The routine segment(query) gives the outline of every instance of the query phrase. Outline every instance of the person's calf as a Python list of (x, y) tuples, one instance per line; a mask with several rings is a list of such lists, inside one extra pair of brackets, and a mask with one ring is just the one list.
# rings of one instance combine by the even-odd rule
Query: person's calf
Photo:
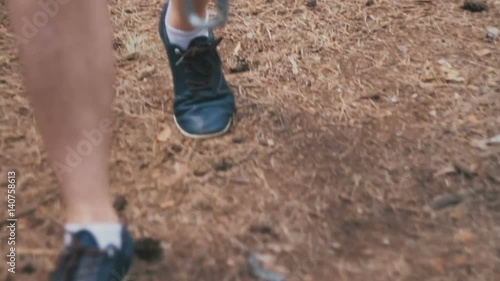
[[(98, 128), (103, 119), (111, 120), (111, 106), (113, 99), (114, 61), (111, 43), (112, 38), (107, 3), (99, 0), (87, 0), (85, 1), (71, 1), (58, 7), (59, 11), (44, 24), (38, 28), (38, 32), (27, 41), (20, 44), (20, 59), (25, 77), (26, 88), (33, 107), (38, 128), (44, 140), (52, 164), (65, 172), (60, 178), (66, 205), (70, 208), (68, 220), (81, 223), (93, 220), (116, 220), (116, 216), (113, 212), (108, 179), (109, 134), (104, 134), (100, 143), (82, 148), (85, 141), (83, 132)], [(44, 11), (35, 0), (18, 1), (10, 0), (8, 4), (15, 34), (21, 36), (24, 29), (24, 19), (30, 19)], [(81, 158), (79, 162), (67, 163), (71, 157), (69, 150), (83, 151), (76, 156)], [(89, 206), (101, 211), (98, 216), (82, 212)]]
[[(132, 259), (133, 243), (125, 227), (120, 224), (113, 208), (109, 186), (108, 165), (110, 133), (103, 134), (98, 142), (91, 143), (85, 139), (85, 132), (92, 131), (99, 127), (103, 120), (111, 120), (111, 105), (113, 98), (114, 62), (110, 19), (106, 0), (82, 0), (70, 1), (59, 7), (59, 11), (28, 40), (20, 43), (20, 60), (24, 71), (26, 88), (34, 109), (36, 121), (48, 151), (50, 160), (54, 166), (64, 171), (59, 176), (67, 209), (66, 248), (52, 280), (57, 281), (67, 280), (76, 281), (83, 280), (83, 275), (87, 273), (87, 278), (98, 281), (123, 280), (114, 277), (112, 270), (127, 271)], [(17, 38), (21, 38), (25, 19), (30, 19), (43, 12), (38, 0), (9, 0), (8, 4), (14, 32)]]

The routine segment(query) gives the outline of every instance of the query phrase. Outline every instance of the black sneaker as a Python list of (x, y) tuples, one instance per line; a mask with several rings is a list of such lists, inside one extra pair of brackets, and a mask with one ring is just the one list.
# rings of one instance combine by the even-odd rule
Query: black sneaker
[(175, 95), (174, 108), (174, 118), (176, 125), (184, 136), (195, 138), (205, 138), (218, 136), (228, 132), (233, 122), (233, 117), (236, 111), (234, 96), (225, 79), (220, 58), (217, 51), (217, 47), (222, 38), (215, 39), (211, 29), (208, 37), (198, 37), (193, 39), (188, 48), (184, 50), (178, 46), (170, 43), (166, 32), (165, 20), (168, 3), (163, 8), (159, 25), (159, 31), (164, 44), (169, 61), (173, 77)]
[(128, 231), (124, 228), (122, 232), (122, 246), (119, 250), (117, 247), (109, 246), (104, 250), (100, 250), (94, 237), (89, 231), (80, 231), (73, 235), (72, 243), (64, 249), (56, 269), (52, 276), (51, 281), (124, 281), (132, 262), (134, 251), (133, 240)]

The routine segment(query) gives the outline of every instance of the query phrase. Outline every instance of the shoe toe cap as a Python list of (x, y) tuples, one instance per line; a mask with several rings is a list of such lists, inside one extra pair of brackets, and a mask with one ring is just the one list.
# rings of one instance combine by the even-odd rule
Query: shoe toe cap
[(214, 108), (207, 108), (202, 110), (187, 112), (183, 114), (175, 114), (175, 120), (176, 124), (184, 135), (192, 137), (208, 137), (223, 134), (227, 132), (232, 124), (233, 112), (231, 111)]

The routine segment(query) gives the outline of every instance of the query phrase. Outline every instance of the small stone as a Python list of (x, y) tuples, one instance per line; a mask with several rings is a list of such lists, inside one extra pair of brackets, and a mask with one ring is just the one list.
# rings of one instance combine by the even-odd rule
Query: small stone
[(463, 5), (463, 9), (473, 12), (480, 12), (488, 10), (488, 6), (486, 1), (484, 0), (465, 0)]
[(235, 137), (234, 135), (233, 141), (232, 139), (233, 143), (239, 144), (243, 143), (245, 139), (244, 138), (242, 135), (236, 135)]
[(171, 134), (171, 129), (168, 127), (167, 127), (161, 131), (157, 136), (157, 140), (161, 142), (165, 142), (170, 138)]
[(492, 27), (487, 27), (487, 36), (489, 39), (496, 40), (498, 39), (499, 35), (500, 32), (498, 28)]
[(315, 0), (307, 0), (306, 5), (307, 7), (312, 8), (317, 6), (317, 1)]
[(460, 194), (456, 193), (452, 193), (450, 194), (446, 194), (437, 196), (429, 203), (429, 207), (433, 210), (440, 210), (449, 207), (457, 205), (462, 202), (464, 198)]
[(384, 238), (382, 241), (383, 244), (386, 245), (390, 245), (390, 240), (388, 238)]

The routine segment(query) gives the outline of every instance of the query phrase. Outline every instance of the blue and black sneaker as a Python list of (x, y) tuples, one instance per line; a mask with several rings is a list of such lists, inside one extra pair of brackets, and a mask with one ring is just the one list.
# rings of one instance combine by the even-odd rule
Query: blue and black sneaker
[(70, 245), (65, 248), (60, 258), (56, 269), (52, 276), (51, 281), (121, 281), (125, 279), (132, 263), (134, 252), (133, 240), (128, 231), (124, 228), (122, 232), (122, 247), (119, 249), (110, 245), (104, 250), (99, 249), (95, 238), (89, 231), (81, 231), (74, 234)]
[(168, 3), (166, 3), (162, 12), (159, 27), (159, 31), (165, 47), (172, 73), (175, 93), (174, 110), (174, 118), (176, 125), (183, 135), (193, 138), (205, 138), (218, 136), (228, 132), (232, 124), (236, 109), (234, 96), (226, 81), (222, 68), (222, 63), (217, 51), (217, 47), (222, 38), (214, 38), (213, 31), (209, 31), (209, 37), (202, 36), (193, 39), (188, 48), (184, 50), (178, 46), (170, 43), (165, 26), (165, 19), (167, 12)]

